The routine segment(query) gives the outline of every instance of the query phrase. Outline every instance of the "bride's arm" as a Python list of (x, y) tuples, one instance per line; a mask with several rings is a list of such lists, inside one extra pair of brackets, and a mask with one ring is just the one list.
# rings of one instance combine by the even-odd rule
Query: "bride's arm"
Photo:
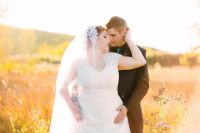
[(63, 83), (59, 92), (61, 95), (65, 100), (67, 104), (71, 107), (72, 104), (73, 106), (73, 103), (70, 96), (68, 88), (69, 84), (74, 80), (76, 76), (76, 72), (73, 70), (72, 70), (69, 75), (70, 76), (66, 77), (65, 82)]
[(66, 102), (67, 106), (68, 105), (74, 116), (77, 120), (81, 120), (82, 118), (80, 110), (80, 108), (72, 102), (68, 88), (68, 87), (72, 81), (76, 78), (76, 69), (73, 69), (76, 67), (72, 67), (72, 68), (69, 75), (67, 76), (69, 77), (66, 77), (65, 81), (62, 85), (60, 90), (59, 91), (59, 92)]
[(128, 70), (140, 67), (146, 64), (146, 61), (141, 52), (134, 42), (133, 41), (130, 36), (130, 30), (129, 30), (126, 35), (125, 39), (131, 51), (132, 57), (125, 56), (121, 56), (121, 58), (119, 60), (119, 70)]

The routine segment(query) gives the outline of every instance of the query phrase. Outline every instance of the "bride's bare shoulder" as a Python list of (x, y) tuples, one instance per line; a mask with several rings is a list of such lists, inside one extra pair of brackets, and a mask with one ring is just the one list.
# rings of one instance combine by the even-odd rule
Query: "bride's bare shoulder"
[(80, 58), (74, 61), (74, 65), (80, 66), (80, 65), (84, 64), (87, 60), (84, 58)]
[(107, 52), (105, 56), (111, 59), (115, 59), (120, 57), (121, 55), (117, 53), (112, 52), (108, 52), (108, 54)]
[(104, 55), (108, 56), (120, 56), (120, 54), (113, 52), (109, 52)]

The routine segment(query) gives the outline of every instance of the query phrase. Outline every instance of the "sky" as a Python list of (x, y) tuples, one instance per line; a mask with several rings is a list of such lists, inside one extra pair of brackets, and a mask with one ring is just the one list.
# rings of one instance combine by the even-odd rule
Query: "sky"
[(75, 35), (87, 26), (94, 25), (105, 25), (112, 16), (119, 16), (125, 19), (132, 30), (132, 36), (134, 41), (139, 45), (151, 47), (166, 51), (173, 53), (182, 53), (186, 52), (193, 47), (199, 45), (200, 39), (194, 26), (196, 23), (200, 23), (200, 0), (98, 0), (100, 1), (94, 0), (0, 0), (0, 4), (9, 9), (7, 11), (0, 20), (0, 23), (17, 27), (24, 28), (38, 29), (41, 30), (59, 33), (63, 33)]

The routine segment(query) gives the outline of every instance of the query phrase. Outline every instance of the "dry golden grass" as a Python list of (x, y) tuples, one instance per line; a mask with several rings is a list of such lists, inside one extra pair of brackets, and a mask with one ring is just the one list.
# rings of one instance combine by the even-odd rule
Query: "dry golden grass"
[[(48, 132), (49, 128), (53, 102), (54, 96), (54, 87), (57, 70), (57, 66), (43, 64), (39, 66), (36, 66), (36, 71), (32, 72), (20, 74), (21, 73), (0, 73), (0, 133), (14, 133), (16, 132), (21, 133), (44, 133)], [(177, 128), (181, 126), (183, 120), (186, 113), (185, 109), (191, 104), (190, 101), (198, 87), (197, 86), (199, 69), (197, 68), (178, 67), (168, 68), (162, 68), (158, 66), (153, 67), (155, 68), (149, 68), (150, 80), (150, 88), (148, 93), (145, 97), (142, 102), (142, 106), (144, 115), (144, 133), (172, 133), (176, 132)]]
[(52, 106), (54, 97), (54, 90), (55, 72), (46, 72), (35, 73), (23, 74), (0, 74), (0, 108), (1, 106), (0, 115), (0, 133), (7, 133), (7, 132), (11, 133), (20, 132), (20, 133), (25, 132), (29, 133), (32, 132), (48, 132), (49, 128), (51, 114), (52, 110)]
[[(144, 123), (145, 133), (174, 133), (178, 132), (177, 129), (181, 124), (185, 116), (186, 112), (187, 109), (190, 108), (191, 100), (194, 96), (195, 92), (198, 90), (199, 76), (200, 75), (199, 68), (177, 67), (166, 68), (162, 68), (158, 65), (153, 68), (149, 68), (150, 82), (150, 88), (148, 93), (145, 97), (142, 102), (142, 104), (144, 115)], [(191, 113), (190, 117), (192, 120), (193, 115)], [(182, 132), (182, 133), (186, 133), (187, 132)]]

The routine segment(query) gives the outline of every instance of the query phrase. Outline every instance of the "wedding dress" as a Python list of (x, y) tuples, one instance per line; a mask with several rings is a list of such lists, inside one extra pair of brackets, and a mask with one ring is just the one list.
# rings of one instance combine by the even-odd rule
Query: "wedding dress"
[[(51, 133), (130, 133), (130, 130), (127, 117), (126, 116), (122, 123), (118, 124), (114, 124), (114, 119), (120, 111), (116, 111), (116, 108), (123, 104), (117, 92), (119, 76), (118, 71), (118, 61), (121, 55), (114, 53), (108, 53), (104, 55), (105, 67), (101, 70), (94, 69), (86, 59), (82, 59), (78, 64), (76, 68), (77, 74), (77, 84), (79, 87), (79, 92), (78, 99), (81, 109), (83, 116), (83, 121), (76, 121), (73, 117), (66, 103), (58, 101), (65, 100), (61, 98), (59, 99), (55, 99), (54, 106), (55, 110), (53, 110), (53, 114), (51, 124)], [(60, 106), (58, 107), (55, 106)]]

